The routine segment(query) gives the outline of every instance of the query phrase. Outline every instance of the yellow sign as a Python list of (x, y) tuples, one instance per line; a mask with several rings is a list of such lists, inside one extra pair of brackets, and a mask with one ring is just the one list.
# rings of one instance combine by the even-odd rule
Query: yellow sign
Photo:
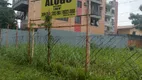
[(78, 0), (41, 0), (41, 5), (42, 3), (41, 8), (42, 8), (41, 11), (41, 18), (45, 13), (50, 12), (51, 13), (53, 18), (58, 18), (71, 17), (76, 16), (77, 1)]

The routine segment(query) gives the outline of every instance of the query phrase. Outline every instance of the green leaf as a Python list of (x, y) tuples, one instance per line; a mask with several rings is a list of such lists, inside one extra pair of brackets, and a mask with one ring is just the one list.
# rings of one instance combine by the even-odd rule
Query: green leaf
[[(136, 27), (136, 29), (142, 30), (142, 15), (140, 14), (135, 14), (131, 13), (129, 19), (132, 20), (132, 24)], [(140, 10), (142, 10), (142, 4), (140, 7)]]
[(7, 1), (3, 0), (0, 0), (0, 7), (1, 5), (0, 10), (0, 27), (3, 28), (7, 28), (8, 23), (10, 25), (10, 29), (16, 29), (16, 25), (15, 21), (16, 23), (15, 17), (15, 13), (13, 9), (6, 6), (10, 5)]

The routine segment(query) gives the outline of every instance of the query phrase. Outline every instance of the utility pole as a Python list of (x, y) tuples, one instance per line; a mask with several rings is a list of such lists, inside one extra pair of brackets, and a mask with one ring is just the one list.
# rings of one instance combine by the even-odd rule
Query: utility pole
[(89, 69), (90, 59), (90, 48), (89, 35), (89, 3), (90, 5), (89, 0), (87, 0), (86, 4), (87, 2), (86, 11), (86, 15), (87, 13), (86, 18), (86, 56), (85, 69), (85, 73), (87, 73)]

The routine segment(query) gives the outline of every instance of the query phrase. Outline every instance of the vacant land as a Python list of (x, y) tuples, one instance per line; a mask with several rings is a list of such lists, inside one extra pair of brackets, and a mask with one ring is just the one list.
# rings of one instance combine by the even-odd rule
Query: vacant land
[(47, 63), (47, 46), (45, 45), (36, 45), (35, 47), (35, 51), (33, 59), (31, 64), (29, 64), (27, 50), (27, 45), (19, 45), (19, 47), (17, 48), (10, 46), (9, 48), (1, 47), (0, 52), (0, 57), (1, 55), (0, 62), (0, 70), (1, 74), (0, 75), (0, 79), (5, 80), (137, 80), (141, 79), (142, 71), (142, 56), (141, 49), (135, 49), (132, 51), (126, 48), (125, 49), (107, 48), (101, 48), (91, 47), (90, 62), (90, 71), (85, 75), (84, 71), (85, 61), (85, 48), (81, 47), (77, 47), (65, 45), (56, 45), (52, 48), (51, 59), (51, 63), (49, 66)]
[(29, 65), (19, 65), (15, 63), (12, 61), (7, 60), (3, 59), (0, 57), (0, 80), (55, 80), (55, 79), (59, 80), (59, 79), (61, 80), (64, 79), (57, 76), (49, 74), (51, 73), (46, 73), (42, 71), (38, 70), (34, 68)]

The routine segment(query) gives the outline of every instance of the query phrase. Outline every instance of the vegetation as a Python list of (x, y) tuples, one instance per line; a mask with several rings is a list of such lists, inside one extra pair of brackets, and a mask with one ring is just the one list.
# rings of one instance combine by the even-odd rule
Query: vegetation
[[(60, 45), (56, 44), (52, 49), (51, 58), (51, 63), (49, 66), (47, 63), (47, 45), (42, 45), (36, 44), (35, 49), (35, 54), (33, 58), (32, 64), (28, 64), (27, 49), (27, 45), (19, 45), (18, 49), (12, 46), (8, 48), (2, 47), (1, 47), (0, 51), (0, 55), (4, 61), (12, 61), (13, 63), (7, 64), (4, 62), (4, 65), (9, 65), (10, 69), (9, 67), (8, 70), (14, 69), (10, 67), (15, 66), (16, 66), (16, 70), (11, 73), (18, 75), (16, 76), (10, 77), (14, 79), (18, 76), (17, 80), (23, 78), (19, 78), (24, 75), (30, 75), (29, 80), (39, 80), (43, 78), (46, 80), (94, 80), (139, 80), (141, 79), (142, 71), (141, 72), (142, 66), (141, 61), (142, 59), (141, 54), (142, 56), (141, 49), (135, 49), (132, 51), (126, 48), (126, 49), (105, 48), (96, 48), (91, 47), (91, 51), (90, 58), (91, 58), (90, 69), (89, 73), (86, 76), (84, 72), (85, 58), (85, 51), (84, 47), (77, 47), (66, 45)], [(3, 76), (10, 75), (6, 71), (4, 75), (1, 74), (0, 76)], [(14, 72), (18, 70), (22, 70), (17, 74)], [(48, 75), (48, 74), (50, 75), (45, 77), (44, 73), (45, 74)], [(39, 76), (34, 76), (37, 74)], [(8, 67), (8, 66), (4, 66), (7, 67)]]
[(11, 4), (9, 3), (5, 0), (0, 0), (0, 28), (7, 28), (8, 24), (9, 26), (9, 28), (12, 29), (16, 29), (16, 24), (15, 21), (16, 23), (15, 18), (15, 13), (13, 9), (7, 6)]
[(141, 4), (140, 9), (142, 12), (142, 6)]
[(4, 59), (3, 60), (1, 56), (0, 58), (0, 65), (1, 63), (0, 68), (0, 72), (1, 72), (0, 76), (0, 80), (55, 80), (53, 79), (57, 76), (52, 76), (48, 73), (47, 73), (40, 71), (37, 70), (28, 65), (16, 65), (15, 62)]
[[(131, 13), (129, 19), (132, 20), (132, 24), (137, 27), (135, 28), (141, 30), (142, 30), (142, 15), (140, 14), (135, 14)], [(139, 9), (142, 11), (142, 7), (141, 5)]]

